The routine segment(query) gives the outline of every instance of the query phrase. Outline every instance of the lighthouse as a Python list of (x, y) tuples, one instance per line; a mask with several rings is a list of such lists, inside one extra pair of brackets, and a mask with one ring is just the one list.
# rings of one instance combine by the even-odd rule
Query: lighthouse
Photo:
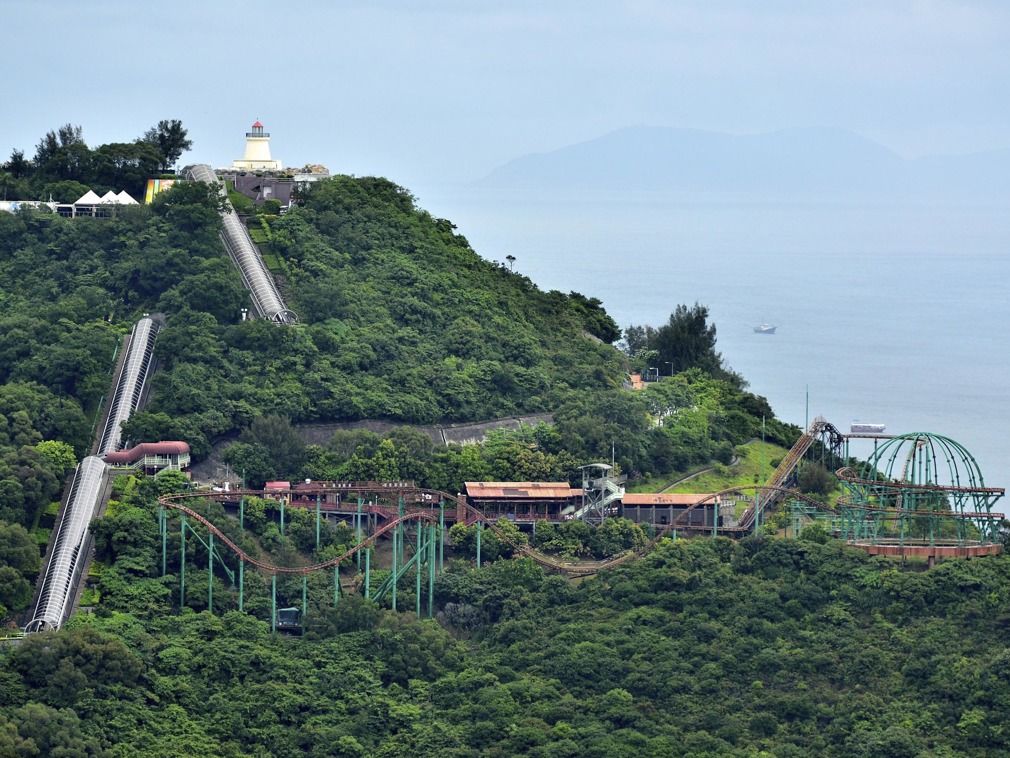
[(269, 143), (270, 134), (264, 130), (264, 126), (258, 119), (245, 135), (246, 139), (245, 153), (242, 159), (233, 161), (232, 168), (239, 170), (258, 170), (277, 171), (282, 168), (281, 161), (271, 159)]

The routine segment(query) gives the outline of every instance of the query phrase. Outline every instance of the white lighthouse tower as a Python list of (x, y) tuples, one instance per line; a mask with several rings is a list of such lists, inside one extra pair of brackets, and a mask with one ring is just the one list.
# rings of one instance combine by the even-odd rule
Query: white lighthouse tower
[(252, 126), (250, 131), (246, 133), (246, 142), (244, 158), (233, 161), (232, 168), (240, 170), (260, 170), (277, 171), (283, 168), (280, 161), (271, 159), (269, 143), (270, 134), (264, 131), (264, 125), (258, 119)]

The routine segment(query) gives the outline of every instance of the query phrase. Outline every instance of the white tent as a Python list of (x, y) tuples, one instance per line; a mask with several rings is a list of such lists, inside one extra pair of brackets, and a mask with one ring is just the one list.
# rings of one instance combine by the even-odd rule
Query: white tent
[(137, 201), (124, 190), (117, 195), (117, 202), (122, 205), (134, 205), (138, 204)]
[(100, 204), (103, 200), (95, 193), (89, 189), (87, 193), (77, 200), (73, 205), (83, 205), (87, 206)]
[(118, 204), (118, 200), (117, 195), (113, 191), (109, 190), (106, 194), (101, 197), (99, 202), (103, 204)]

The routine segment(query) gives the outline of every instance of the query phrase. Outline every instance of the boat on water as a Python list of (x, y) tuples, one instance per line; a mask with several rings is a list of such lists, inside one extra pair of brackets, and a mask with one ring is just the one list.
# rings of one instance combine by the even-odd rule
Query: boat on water
[(883, 434), (886, 428), (886, 425), (882, 423), (869, 423), (856, 420), (850, 424), (850, 434)]
[(754, 332), (760, 334), (775, 334), (777, 326), (763, 323), (759, 325), (752, 328)]

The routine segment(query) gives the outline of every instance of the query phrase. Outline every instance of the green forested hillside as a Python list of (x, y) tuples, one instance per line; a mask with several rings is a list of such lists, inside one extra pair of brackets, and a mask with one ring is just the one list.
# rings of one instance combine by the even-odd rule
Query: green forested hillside
[[(155, 349), (159, 362), (150, 406), (132, 419), (126, 433), (134, 439), (186, 439), (199, 459), (219, 436), (243, 429), (257, 416), (271, 414), (298, 421), (382, 418), (416, 422), (474, 420), (535, 411), (554, 411), (563, 432), (563, 446), (579, 459), (608, 456), (612, 446), (626, 472), (666, 471), (715, 457), (728, 458), (730, 447), (752, 436), (763, 416), (773, 416), (764, 399), (743, 392), (733, 380), (687, 373), (675, 383), (634, 398), (621, 389), (626, 359), (609, 344), (620, 332), (596, 299), (539, 290), (529, 279), (479, 257), (447, 222), (417, 209), (407, 191), (384, 179), (337, 177), (316, 186), (299, 209), (257, 223), (290, 303), (303, 321), (292, 329), (239, 318), (247, 296), (217, 237), (216, 199), (202, 186), (182, 183), (149, 208), (124, 209), (116, 219), (65, 219), (34, 212), (0, 216), (0, 381), (57, 401), (47, 403), (72, 416), (58, 434), (81, 454), (110, 376), (116, 342), (142, 312), (162, 312), (168, 321)], [(770, 435), (788, 441), (793, 432), (771, 423)]]
[[(149, 414), (134, 421), (138, 437), (182, 436), (201, 454), (216, 435), (240, 428), (261, 412), (303, 420), (379, 417), (418, 421), (486, 418), (551, 408), (575, 388), (617, 386), (622, 375), (618, 353), (583, 336), (585, 330), (614, 340), (618, 331), (597, 303), (579, 297), (540, 292), (527, 280), (479, 258), (448, 224), (417, 210), (406, 192), (387, 181), (341, 178), (320, 189), (306, 208), (276, 222), (273, 245), (290, 274), (286, 291), (304, 323), (288, 330), (259, 321), (239, 322), (246, 295), (216, 236), (218, 223), (213, 201), (202, 187), (184, 185), (162, 197), (152, 208), (128, 209), (112, 220), (66, 219), (35, 213), (0, 216), (0, 302), (4, 303), (0, 337), (0, 381), (37, 384), (90, 414), (107, 386), (116, 339), (144, 311), (165, 313), (169, 320), (156, 348), (160, 364)], [(80, 452), (85, 439), (78, 430), (70, 440)]]
[[(169, 615), (169, 578), (162, 593), (121, 585), (97, 617), (76, 619), (63, 633), (35, 637), (0, 653), (0, 755), (221, 756), (311, 755), (316, 756), (715, 756), (719, 755), (838, 756), (998, 755), (1010, 749), (1004, 714), (1010, 695), (1004, 635), (1010, 606), (1010, 559), (946, 563), (927, 573), (910, 573), (835, 544), (753, 538), (736, 543), (721, 539), (665, 543), (645, 559), (575, 586), (524, 561), (502, 560), (477, 571), (459, 564), (437, 581), (441, 625), (382, 610), (348, 597), (337, 610), (315, 613), (306, 639), (271, 638), (266, 623), (236, 612)], [(139, 580), (156, 555), (140, 534), (157, 528), (151, 521), (131, 539), (119, 537), (118, 561)]]
[[(351, 594), (332, 609), (332, 576), (311, 575), (305, 638), (270, 637), (270, 581), (248, 569), (244, 615), (224, 572), (208, 574), (206, 549), (193, 539), (185, 571), (191, 586), (213, 588), (215, 617), (195, 590), (179, 608), (179, 546), (173, 534), (163, 578), (155, 496), (185, 483), (177, 473), (119, 483), (105, 517), (95, 522), (94, 615), (77, 615), (65, 629), (0, 647), (0, 756), (420, 756), (632, 756), (707, 755), (843, 756), (994, 755), (1010, 751), (1004, 715), (1010, 699), (1004, 638), (1010, 613), (1010, 560), (1003, 557), (948, 563), (921, 574), (830, 543), (814, 528), (801, 539), (663, 541), (646, 557), (577, 584), (548, 574), (487, 535), (482, 569), (470, 567), (474, 529), (453, 527), (449, 569), (436, 580), (437, 619), (421, 622)], [(239, 319), (248, 298), (218, 239), (218, 197), (202, 185), (181, 183), (148, 208), (123, 209), (115, 219), (64, 219), (33, 211), (0, 215), (0, 618), (27, 606), (45, 532), (31, 528), (52, 515), (62, 480), (86, 451), (120, 338), (142, 312), (163, 314), (151, 404), (130, 422), (126, 435), (135, 439), (185, 438), (202, 457), (220, 437), (240, 433), (232, 461), (257, 476), (408, 480), (450, 490), (466, 479), (563, 479), (582, 462), (610, 457), (629, 475), (681, 471), (705, 461), (731, 461), (735, 447), (765, 430), (769, 441), (788, 446), (798, 431), (775, 420), (768, 403), (723, 366), (704, 307), (677, 308), (664, 327), (630, 329), (624, 355), (611, 346), (619, 331), (597, 300), (538, 289), (528, 279), (480, 258), (447, 222), (418, 209), (407, 192), (384, 179), (337, 177), (318, 185), (286, 216), (253, 219), (265, 253), (301, 323), (293, 328)], [(318, 543), (309, 512), (290, 512), (284, 534), (273, 520), (274, 503), (251, 499), (244, 535), (218, 505), (198, 505), (254, 555), (269, 555), (287, 565), (339, 556), (355, 538), (346, 526), (324, 525)], [(338, 433), (324, 446), (304, 445), (291, 422), (375, 418), (420, 421), (477, 419), (542, 409), (554, 413), (555, 426), (492, 434), (484, 445), (441, 447), (415, 430)], [(645, 543), (642, 528), (610, 519), (594, 532), (580, 521), (539, 528), (533, 544), (556, 555), (598, 557)], [(620, 388), (626, 366), (648, 367), (663, 361), (678, 371), (638, 393)], [(55, 136), (53, 171), (81, 150), (68, 131), (66, 147)], [(281, 577), (280, 602), (299, 603), (300, 581)], [(410, 574), (399, 582), (404, 604), (413, 599)]]
[(304, 323), (288, 330), (263, 322), (234, 324), (237, 313), (182, 312), (171, 321), (157, 348), (162, 361), (150, 413), (167, 413), (172, 422), (138, 416), (134, 429), (153, 423), (172, 424), (182, 433), (189, 419), (213, 433), (246, 424), (255, 412), (272, 412), (297, 420), (388, 418), (419, 422), (490, 418), (553, 408), (574, 390), (618, 386), (622, 376), (618, 352), (582, 336), (588, 329), (616, 339), (617, 329), (598, 305), (556, 292), (544, 294), (523, 278), (478, 257), (447, 223), (415, 208), (409, 194), (387, 180), (338, 177), (310, 193), (305, 207), (272, 222), (269, 250), (282, 262), (287, 298)]

